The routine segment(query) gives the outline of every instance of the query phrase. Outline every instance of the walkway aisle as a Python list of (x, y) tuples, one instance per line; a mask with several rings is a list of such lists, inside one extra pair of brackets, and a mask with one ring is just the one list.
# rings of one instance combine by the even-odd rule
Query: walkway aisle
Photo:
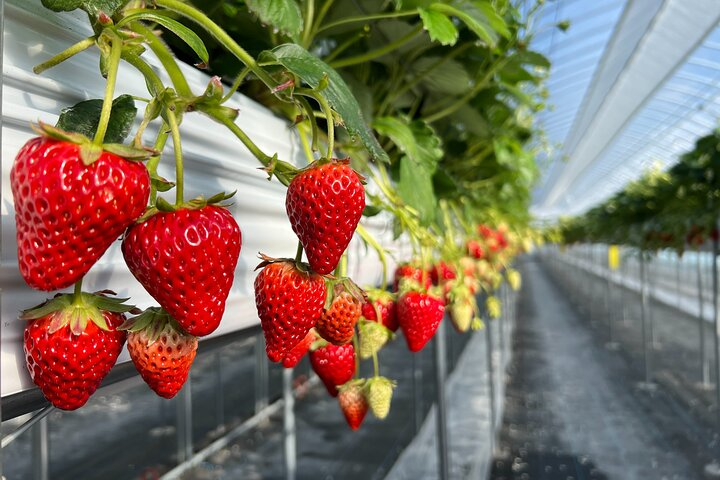
[(620, 353), (606, 350), (585, 319), (580, 318), (537, 261), (527, 261), (524, 270), (523, 292), (520, 299), (514, 348), (515, 358), (509, 372), (511, 380), (507, 388), (506, 404), (499, 448), (491, 476), (492, 480), (599, 480), (699, 480), (703, 465), (693, 460), (697, 447), (687, 434), (673, 402), (659, 391), (649, 393), (638, 388), (639, 374), (631, 370)]

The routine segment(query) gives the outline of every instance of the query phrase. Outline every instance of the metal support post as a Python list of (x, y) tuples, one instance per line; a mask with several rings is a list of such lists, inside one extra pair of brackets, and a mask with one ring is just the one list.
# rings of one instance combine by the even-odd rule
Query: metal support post
[(422, 386), (422, 382), (423, 372), (419, 365), (418, 356), (420, 353), (411, 354), (412, 360), (412, 371), (413, 405), (414, 432), (416, 434), (419, 432), (423, 422), (423, 409)]
[(712, 251), (712, 299), (713, 311), (714, 341), (715, 373), (716, 412), (717, 430), (720, 434), (720, 344), (720, 326), (719, 319), (720, 315), (718, 301), (718, 272), (717, 268), (718, 242), (717, 238), (713, 238)]
[(489, 318), (485, 323), (484, 334), (485, 332), (486, 346), (486, 359), (488, 379), (490, 416), (489, 423), (489, 429), (490, 451), (494, 453), (495, 449), (495, 421), (496, 415), (494, 369), (493, 364), (493, 342), (491, 329), (492, 324)]
[(219, 427), (225, 424), (224, 414), (224, 390), (222, 378), (222, 360), (220, 350), (214, 354), (215, 360), (215, 401), (216, 423)]
[(675, 274), (676, 286), (675, 290), (676, 294), (676, 308), (680, 311), (681, 297), (680, 291), (681, 283), (681, 263), (683, 257), (676, 253)]
[[(699, 345), (700, 367), (702, 383), (706, 387), (709, 383), (709, 364), (707, 360), (705, 336), (705, 330), (703, 285), (702, 278), (702, 267), (699, 256), (696, 263), (697, 279), (698, 300), (699, 314), (698, 318), (699, 336)], [(679, 290), (678, 292), (678, 297), (680, 297)]]
[(193, 450), (192, 425), (192, 376), (191, 374), (177, 396), (176, 410), (177, 438), (177, 458), (178, 464), (186, 461), (192, 457)]
[(254, 353), (255, 351), (255, 376), (254, 380), (255, 402), (255, 413), (258, 413), (268, 406), (269, 389), (268, 372), (268, 364), (265, 351), (263, 334), (260, 333), (255, 336)]
[(48, 420), (46, 416), (42, 416), (37, 423), (33, 424), (32, 431), (33, 479), (35, 480), (49, 480), (49, 449), (48, 426)]
[(655, 350), (657, 344), (656, 339), (656, 334), (654, 326), (654, 310), (652, 306), (652, 300), (653, 296), (656, 296), (655, 285), (655, 279), (657, 275), (657, 265), (654, 261), (655, 257), (651, 256), (647, 266), (648, 273), (646, 275), (646, 280), (648, 291), (648, 326), (650, 342), (650, 347), (651, 351)]
[(296, 432), (296, 428), (294, 412), (294, 399), (292, 387), (293, 377), (293, 369), (283, 369), (283, 419), (284, 461), (286, 480), (295, 480), (297, 467)]
[(446, 320), (441, 321), (435, 336), (435, 363), (436, 385), (436, 418), (437, 440), (438, 470), (438, 475), (441, 480), (449, 480), (449, 456), (447, 429), (447, 418), (445, 388), (447, 362), (446, 353)]
[(646, 266), (645, 254), (641, 250), (640, 255), (640, 271), (641, 293), (641, 320), (642, 336), (643, 352), (644, 374), (644, 383), (647, 387), (651, 384), (652, 370), (651, 361), (652, 363), (652, 355), (648, 348), (648, 340), (646, 324), (646, 318), (648, 314), (649, 305), (648, 304), (648, 290)]

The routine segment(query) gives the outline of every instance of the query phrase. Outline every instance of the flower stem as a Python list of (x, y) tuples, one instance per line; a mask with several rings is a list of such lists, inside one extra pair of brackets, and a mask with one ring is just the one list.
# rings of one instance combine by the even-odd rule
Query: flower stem
[(357, 336), (357, 332), (356, 330), (352, 337), (352, 341), (355, 353), (354, 352), (355, 366), (355, 371), (354, 378), (359, 378), (360, 372), (359, 344)]
[(97, 130), (93, 140), (94, 145), (102, 145), (106, 134), (112, 110), (113, 97), (122, 50), (122, 41), (116, 33), (107, 29), (110, 40), (110, 57), (108, 60), (108, 69), (105, 92), (99, 121)]
[(346, 58), (329, 63), (332, 68), (339, 68), (366, 62), (385, 55), (393, 51), (412, 40), (417, 34), (421, 32), (423, 27), (421, 25), (416, 27), (407, 34), (377, 49), (355, 56)]
[[(163, 122), (159, 131), (154, 145), (154, 149), (159, 152), (163, 150), (169, 134), (168, 131), (168, 124)], [(146, 165), (151, 178), (155, 175), (161, 158), (161, 154), (157, 154), (149, 159)], [(157, 199), (157, 189), (155, 184), (151, 184), (151, 189), (149, 201), (149, 206), (154, 206)]]
[(302, 244), (299, 240), (298, 243), (295, 259), (295, 264), (300, 264), (302, 261), (303, 248)]
[(130, 54), (123, 54), (121, 58), (137, 69), (144, 77), (148, 86), (149, 93), (156, 97), (165, 88), (160, 78), (150, 66), (143, 59), (136, 55)]
[(154, 0), (155, 4), (178, 13), (195, 22), (203, 28), (231, 53), (248, 67), (268, 88), (273, 89), (277, 84), (270, 75), (258, 65), (255, 59), (244, 49), (236, 42), (225, 31), (199, 10), (179, 0)]
[(157, 56), (170, 78), (175, 89), (181, 97), (192, 97), (193, 93), (185, 77), (172, 54), (166, 44), (159, 38), (147, 27), (139, 22), (132, 22), (131, 29), (135, 32), (142, 35), (153, 53)]
[(317, 33), (339, 26), (352, 23), (366, 22), (376, 20), (387, 19), (418, 15), (418, 10), (412, 10), (410, 11), (405, 11), (367, 15), (349, 17), (333, 22), (328, 23), (317, 30)]
[(374, 377), (379, 377), (379, 365), (377, 353), (376, 351), (373, 351), (372, 356), (374, 373)]
[[(317, 101), (326, 117), (328, 142), (327, 145), (327, 159), (333, 158), (334, 146), (334, 118), (331, 107), (328, 102), (322, 94), (309, 89), (297, 88), (294, 93), (312, 98)], [(311, 110), (308, 115), (314, 115)], [(317, 142), (313, 139), (313, 145)]]
[(96, 40), (96, 36), (91, 36), (76, 43), (60, 53), (52, 57), (48, 60), (34, 67), (32, 71), (36, 74), (39, 74), (57, 65), (78, 53), (85, 50), (95, 44)]
[(182, 149), (179, 128), (175, 112), (176, 106), (171, 106), (166, 109), (168, 125), (172, 136), (175, 162), (176, 172), (176, 201), (175, 205), (178, 206), (184, 202), (184, 187)]
[(82, 286), (84, 277), (83, 277), (74, 284), (73, 303), (77, 304), (82, 303)]
[(223, 104), (229, 100), (240, 86), (242, 82), (251, 71), (249, 67), (245, 67), (240, 73), (236, 79), (226, 95), (221, 99), (220, 103)]
[(306, 11), (304, 21), (304, 28), (302, 36), (302, 42), (304, 47), (307, 48), (311, 41), (311, 37), (312, 27), (314, 20), (314, 16), (315, 0), (305, 0), (306, 7)]
[(382, 265), (382, 289), (386, 286), (388, 281), (387, 262), (385, 251), (379, 243), (361, 224), (358, 224), (356, 231), (364, 241), (368, 243), (377, 252)]

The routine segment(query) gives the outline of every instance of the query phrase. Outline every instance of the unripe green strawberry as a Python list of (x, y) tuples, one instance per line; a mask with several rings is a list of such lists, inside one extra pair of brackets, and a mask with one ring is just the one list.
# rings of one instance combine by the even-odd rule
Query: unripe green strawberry
[(97, 160), (88, 165), (83, 162), (80, 145), (43, 136), (29, 140), (18, 153), (10, 173), (10, 183), (13, 195), (16, 220), (19, 268), (24, 279), (33, 288), (49, 291), (65, 288), (80, 280), (130, 224), (140, 217), (145, 210), (150, 190), (150, 178), (146, 168), (141, 162), (133, 162), (108, 152), (102, 152)]
[(385, 377), (374, 377), (367, 381), (365, 387), (365, 396), (370, 409), (376, 417), (381, 420), (386, 418), (390, 409), (393, 391), (396, 384), (391, 380)]
[(196, 355), (199, 340), (195, 336), (185, 333), (168, 313), (159, 308), (151, 307), (139, 316), (132, 319), (120, 328), (128, 329), (128, 350), (135, 367), (149, 387), (159, 396), (169, 399), (174, 397), (181, 389), (188, 378), (189, 372)]
[(384, 326), (376, 322), (360, 319), (359, 324), (360, 341), (359, 350), (360, 358), (365, 359), (370, 358), (382, 348), (393, 335), (391, 331)]
[(307, 269), (307, 265), (301, 264), (302, 270), (291, 260), (276, 260), (263, 257), (264, 261), (257, 268), (264, 268), (256, 278), (254, 284), (256, 306), (265, 338), (267, 355), (271, 362), (279, 362), (299, 343), (303, 340), (322, 314), (326, 296), (326, 286), (323, 278)]
[(486, 307), (488, 314), (491, 318), (499, 318), (502, 314), (502, 306), (500, 301), (496, 297), (492, 296), (488, 296), (486, 300)]
[(519, 290), (521, 286), (522, 279), (520, 273), (516, 270), (508, 268), (506, 272), (506, 278), (511, 288), (515, 291)]
[(305, 251), (312, 270), (321, 274), (329, 274), (335, 269), (341, 256), (349, 244), (361, 217), (365, 204), (365, 192), (359, 174), (349, 166), (349, 159), (341, 160), (333, 159), (326, 163), (316, 163), (303, 170), (293, 179), (288, 187), (286, 201), (286, 210), (293, 230), (298, 237)]
[(124, 299), (114, 299), (82, 292), (80, 298), (67, 294), (60, 295), (38, 306), (23, 312), (21, 319), (31, 320), (24, 329), (24, 348), (26, 364), (31, 377), (51, 404), (60, 409), (73, 410), (84, 405), (114, 365), (126, 340), (126, 332), (117, 329), (125, 319), (124, 313), (134, 307), (123, 304)]
[(339, 388), (338, 400), (339, 404), (348, 424), (352, 430), (357, 430), (363, 421), (367, 413), (369, 406), (365, 396), (364, 387), (364, 380), (358, 379), (346, 383)]

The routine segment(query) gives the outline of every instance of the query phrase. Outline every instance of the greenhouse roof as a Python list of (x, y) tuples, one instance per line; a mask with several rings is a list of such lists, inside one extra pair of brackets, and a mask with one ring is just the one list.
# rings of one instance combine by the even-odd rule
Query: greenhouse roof
[[(695, 140), (716, 127), (720, 111), (720, 3), (715, 0), (663, 0), (587, 2), (583, 0), (560, 0), (546, 3), (536, 21), (533, 48), (547, 55), (553, 63), (548, 85), (550, 108), (537, 118), (554, 150), (547, 157), (538, 159), (546, 168), (534, 194), (533, 213), (541, 219), (581, 213), (602, 201), (642, 174), (648, 167), (656, 165), (666, 168), (677, 162), (680, 154), (692, 149)], [(565, 33), (553, 25), (569, 19), (570, 27)]]

